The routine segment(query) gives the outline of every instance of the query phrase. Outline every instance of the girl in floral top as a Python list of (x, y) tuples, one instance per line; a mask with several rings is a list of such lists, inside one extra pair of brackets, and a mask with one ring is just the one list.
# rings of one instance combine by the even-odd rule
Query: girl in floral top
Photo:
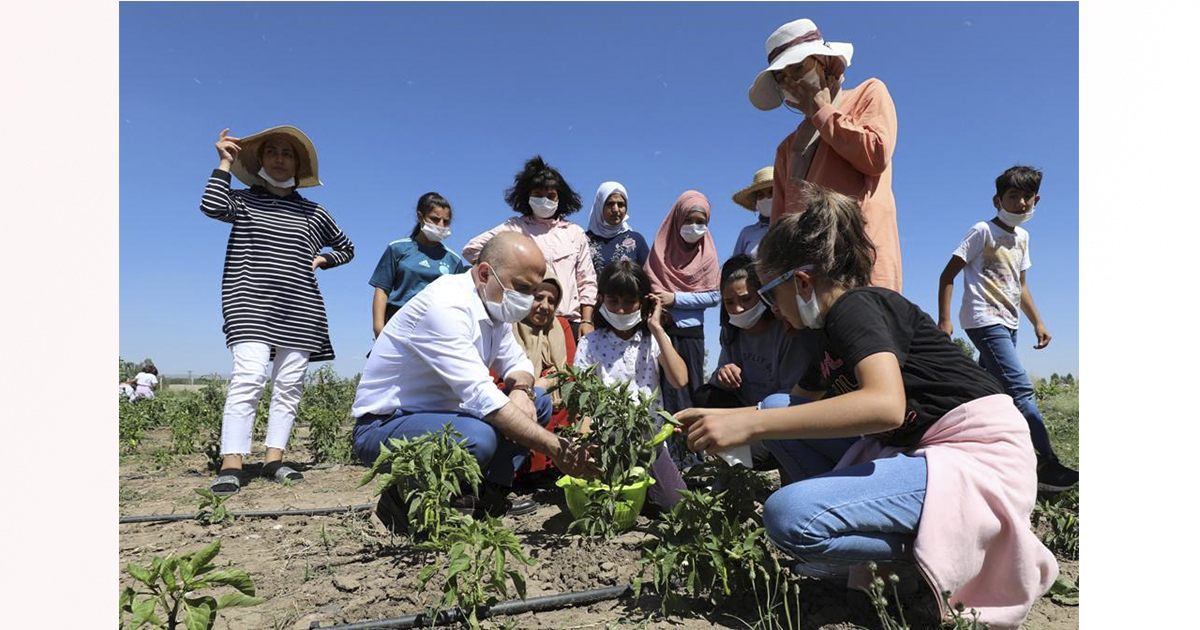
[[(656, 406), (662, 407), (659, 371), (660, 367), (668, 382), (677, 388), (687, 383), (687, 366), (673, 347), (662, 325), (662, 303), (651, 291), (650, 278), (640, 266), (627, 260), (621, 260), (606, 266), (599, 279), (599, 313), (596, 318), (596, 330), (581, 339), (577, 348), (574, 363), (575, 367), (586, 368), (597, 365), (597, 373), (609, 387), (625, 381), (632, 382), (631, 396), (656, 395)], [(653, 504), (667, 511), (680, 499), (679, 490), (685, 487), (682, 477), (664, 445), (660, 445), (650, 472), (656, 483), (650, 487), (648, 497)]]

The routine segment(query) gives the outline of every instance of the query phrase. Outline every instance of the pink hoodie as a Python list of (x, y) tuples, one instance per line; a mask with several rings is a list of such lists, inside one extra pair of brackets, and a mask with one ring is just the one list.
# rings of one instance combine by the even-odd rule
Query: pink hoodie
[[(1036, 600), (1047, 592), (1058, 576), (1058, 567), (1054, 556), (1040, 541), (1030, 528), (1030, 516), (1037, 497), (1036, 459), (1027, 424), (1008, 395), (999, 394), (967, 402), (947, 413), (929, 428), (918, 445), (907, 453), (925, 456), (928, 470), (925, 501), (913, 548), (918, 567), (936, 593), (951, 591), (950, 604), (961, 602), (969, 609), (973, 607), (994, 630), (1019, 627)], [(839, 468), (896, 455), (903, 449), (884, 446), (869, 436), (855, 443), (838, 464)], [(870, 577), (861, 566), (851, 574), (850, 587), (863, 588)]]

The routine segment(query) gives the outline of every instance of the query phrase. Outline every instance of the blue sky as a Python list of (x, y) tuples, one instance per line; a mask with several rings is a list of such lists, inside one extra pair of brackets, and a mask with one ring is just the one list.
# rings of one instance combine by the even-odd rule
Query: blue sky
[[(907, 297), (935, 315), (937, 275), (969, 225), (995, 215), (990, 203), (995, 175), (1016, 162), (1045, 170), (1038, 213), (1032, 221), (1030, 288), (1054, 338), (1049, 348), (1035, 352), (1032, 328), (1022, 317), (1020, 355), (1031, 374), (1079, 373), (1078, 9), (1075, 3), (540, 3), (532, 4), (120, 3), (120, 355), (130, 361), (152, 356), (165, 374), (228, 372), (232, 362), (221, 333), (220, 278), (228, 225), (204, 217), (197, 208), (205, 180), (218, 161), (212, 145), (223, 126), (242, 136), (284, 122), (300, 127), (317, 143), (323, 187), (301, 191), (327, 208), (357, 247), (353, 262), (319, 274), (340, 373), (358, 373), (371, 342), (369, 277), (386, 244), (409, 233), (416, 198), (430, 189), (444, 194), (456, 207), (451, 248), (512, 215), (501, 197), (526, 158), (539, 153), (562, 172), (588, 205), (601, 181), (620, 180), (630, 192), (630, 222), (650, 240), (675, 198), (686, 189), (700, 190), (714, 203), (713, 236), (725, 259), (740, 229), (755, 217), (729, 200), (757, 168), (771, 164), (776, 145), (802, 118), (784, 109), (761, 113), (749, 103), (745, 91), (765, 63), (764, 40), (781, 23), (807, 16), (816, 22), (827, 39), (856, 46), (847, 87), (874, 76), (888, 84), (900, 121), (893, 171)], [(706, 321), (707, 345), (717, 355), (716, 310)], [(586, 208), (571, 218), (586, 225)], [(956, 282), (954, 314), (963, 291)]]

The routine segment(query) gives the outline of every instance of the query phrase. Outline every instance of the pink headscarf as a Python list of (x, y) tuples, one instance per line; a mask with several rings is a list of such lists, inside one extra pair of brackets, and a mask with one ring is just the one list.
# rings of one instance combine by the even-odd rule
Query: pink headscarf
[(711, 216), (710, 203), (702, 193), (691, 189), (681, 194), (659, 228), (646, 263), (646, 269), (654, 291), (706, 292), (719, 289), (720, 269), (715, 245), (709, 232), (693, 245), (683, 240), (680, 231), (689, 212), (696, 209), (703, 211), (707, 218)]

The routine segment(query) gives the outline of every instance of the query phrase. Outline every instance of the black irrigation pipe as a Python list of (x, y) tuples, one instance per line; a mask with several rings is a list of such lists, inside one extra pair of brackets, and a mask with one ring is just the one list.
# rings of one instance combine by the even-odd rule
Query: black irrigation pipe
[[(375, 507), (371, 504), (358, 504), (360, 505), (269, 511), (243, 511), (231, 512), (232, 516), (253, 518), (260, 517), (298, 516), (312, 516), (334, 514), (346, 512), (354, 512), (369, 511)], [(196, 519), (197, 513), (185, 514), (148, 515), (120, 517), (119, 524), (159, 522), (184, 521)]]
[[(489, 608), (482, 608), (477, 611), (478, 618), (522, 614), (526, 612), (537, 612), (591, 604), (620, 597), (632, 591), (629, 584), (610, 587), (543, 596), (525, 600), (512, 600), (499, 603)], [(393, 618), (326, 627), (326, 630), (369, 630), (400, 629), (452, 624), (465, 620), (466, 616), (460, 608), (439, 610), (433, 617), (425, 613)], [(324, 628), (315, 620), (309, 629), (319, 629)]]

